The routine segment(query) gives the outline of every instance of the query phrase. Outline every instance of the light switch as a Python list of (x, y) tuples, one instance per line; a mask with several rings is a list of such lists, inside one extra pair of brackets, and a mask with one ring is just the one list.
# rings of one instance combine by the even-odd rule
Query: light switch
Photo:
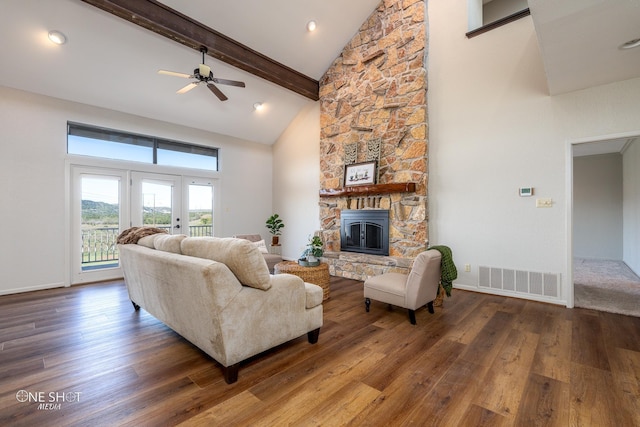
[(548, 208), (552, 207), (553, 203), (553, 200), (550, 198), (538, 198), (540, 199), (536, 199), (536, 207), (539, 208)]

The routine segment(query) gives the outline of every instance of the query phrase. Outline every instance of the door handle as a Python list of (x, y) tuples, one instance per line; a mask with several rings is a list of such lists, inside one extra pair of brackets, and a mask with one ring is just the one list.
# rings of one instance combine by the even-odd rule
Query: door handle
[(180, 225), (178, 224), (179, 225), (175, 225), (174, 228), (176, 229), (180, 229)]

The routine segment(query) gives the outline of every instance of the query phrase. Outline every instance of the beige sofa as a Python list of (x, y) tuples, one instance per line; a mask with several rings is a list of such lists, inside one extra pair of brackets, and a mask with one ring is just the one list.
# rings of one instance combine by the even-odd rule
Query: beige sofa
[(136, 310), (141, 307), (209, 355), (223, 366), (226, 383), (236, 382), (240, 362), (266, 350), (306, 334), (310, 343), (316, 343), (323, 321), (322, 288), (292, 275), (270, 275), (264, 258), (257, 247), (247, 240), (228, 238), (200, 237), (187, 237), (183, 235), (156, 234), (138, 239), (137, 244), (119, 244), (120, 258), (129, 295)]

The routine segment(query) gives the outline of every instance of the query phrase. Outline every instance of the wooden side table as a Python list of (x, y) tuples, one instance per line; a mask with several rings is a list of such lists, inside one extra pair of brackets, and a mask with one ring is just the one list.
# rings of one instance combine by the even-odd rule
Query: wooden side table
[(321, 263), (317, 266), (309, 267), (300, 266), (296, 261), (282, 261), (274, 266), (274, 274), (286, 273), (296, 275), (306, 282), (315, 284), (319, 286), (323, 289), (323, 300), (328, 299), (330, 290), (329, 287), (330, 278), (329, 271), (329, 266), (325, 263)]
[(279, 244), (275, 244), (277, 245), (270, 245), (269, 249), (269, 253), (274, 254), (280, 255), (282, 254), (281, 245)]

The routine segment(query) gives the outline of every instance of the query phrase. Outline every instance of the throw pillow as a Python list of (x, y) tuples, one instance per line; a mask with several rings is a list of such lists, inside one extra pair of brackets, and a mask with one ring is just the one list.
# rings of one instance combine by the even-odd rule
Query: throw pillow
[(147, 247), (151, 249), (155, 249), (155, 245), (154, 242), (156, 238), (157, 237), (162, 235), (160, 234), (155, 234), (143, 237), (138, 240), (137, 244), (140, 245)]
[(264, 240), (261, 240), (257, 242), (254, 242), (254, 245), (259, 249), (261, 253), (269, 253)]
[(208, 259), (223, 263), (231, 270), (240, 282), (244, 285), (259, 289), (266, 290), (271, 287), (271, 278), (267, 264), (261, 252), (253, 243), (245, 239), (229, 238), (203, 237), (192, 237), (182, 241), (181, 246), (182, 253), (185, 255)]
[(154, 245), (157, 250), (179, 254), (181, 254), (181, 243), (187, 236), (182, 234), (180, 235), (158, 235), (154, 241)]

